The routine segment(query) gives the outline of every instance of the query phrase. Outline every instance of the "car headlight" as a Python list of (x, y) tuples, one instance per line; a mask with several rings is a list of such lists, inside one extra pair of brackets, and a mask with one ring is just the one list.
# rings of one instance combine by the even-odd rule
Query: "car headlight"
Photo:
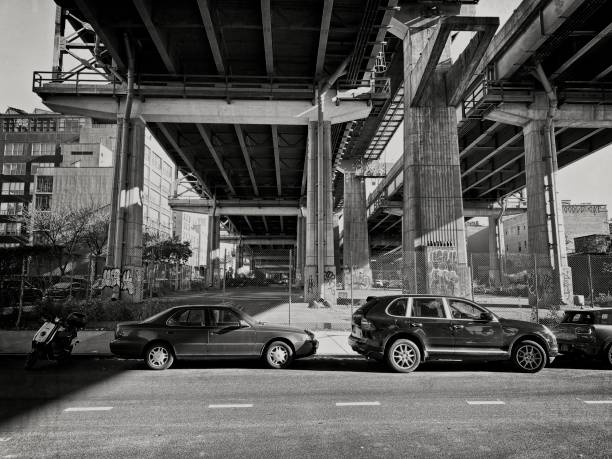
[(542, 326), (542, 330), (544, 334), (551, 341), (552, 341), (556, 340), (556, 336), (554, 334), (547, 326), (543, 325)]

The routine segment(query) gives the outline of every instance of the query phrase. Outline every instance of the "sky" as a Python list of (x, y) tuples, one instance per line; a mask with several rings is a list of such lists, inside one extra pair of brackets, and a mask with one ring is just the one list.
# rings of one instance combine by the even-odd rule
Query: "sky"
[[(36, 108), (45, 108), (41, 101), (31, 90), (32, 74), (34, 70), (51, 71), (55, 3), (51, 0), (0, 0), (0, 111), (4, 112), (7, 106), (11, 106), (30, 111)], [(558, 187), (560, 199), (571, 200), (575, 203), (586, 202), (597, 204), (607, 204), (612, 215), (612, 181), (609, 176), (612, 169), (612, 146), (609, 146), (561, 170), (558, 176)], [(519, 4), (519, 0), (481, 0), (477, 7), (477, 16), (499, 16), (502, 24), (510, 15), (515, 7)], [(403, 142), (403, 130), (399, 129), (397, 134), (383, 155), (382, 160), (393, 161), (401, 154)]]

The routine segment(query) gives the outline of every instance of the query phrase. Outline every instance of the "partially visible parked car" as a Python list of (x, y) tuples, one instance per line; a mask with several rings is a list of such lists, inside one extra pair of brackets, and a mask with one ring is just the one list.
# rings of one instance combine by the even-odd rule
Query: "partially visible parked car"
[(466, 299), (433, 295), (396, 295), (392, 296), (369, 297), (367, 302), (352, 315), (352, 332), (348, 340), (353, 350), (363, 355), (386, 362), (393, 370), (400, 372), (412, 372), (425, 360), (478, 360), (482, 361), (511, 360), (519, 371), (533, 373), (540, 371), (557, 356), (557, 343), (554, 335), (546, 326), (529, 322), (500, 318), (484, 307)]
[(569, 355), (573, 354), (602, 359), (612, 369), (612, 308), (594, 308), (592, 309), (574, 309), (566, 310), (563, 319), (555, 331), (560, 353)]
[(123, 322), (116, 325), (115, 339), (110, 344), (110, 349), (113, 354), (126, 358), (142, 359), (150, 369), (163, 370), (170, 367), (175, 359), (262, 359), (270, 368), (286, 368), (294, 359), (314, 355), (319, 345), (312, 331), (288, 327), (263, 324), (236, 308), (228, 306), (203, 306), (193, 305), (174, 307), (139, 322)]
[(75, 279), (71, 281), (70, 280), (58, 282), (47, 289), (44, 293), (43, 300), (58, 301), (66, 300), (70, 295), (74, 298), (81, 299), (85, 298), (87, 289), (86, 282), (80, 279)]
[[(21, 280), (16, 280), (13, 279), (0, 282), (0, 305), (5, 307), (18, 305), (19, 303), (21, 287)], [(40, 301), (43, 295), (42, 290), (34, 286), (29, 282), (24, 280), (23, 285), (23, 303), (29, 305), (34, 304)]]

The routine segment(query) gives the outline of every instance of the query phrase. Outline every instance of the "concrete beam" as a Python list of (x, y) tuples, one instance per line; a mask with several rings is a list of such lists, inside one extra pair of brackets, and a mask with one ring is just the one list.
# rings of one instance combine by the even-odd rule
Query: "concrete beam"
[(236, 194), (235, 190), (223, 165), (219, 156), (210, 139), (210, 137), (204, 126), (200, 124), (196, 124), (196, 128), (197, 128), (207, 147), (216, 164), (219, 169), (222, 176), (226, 183), (231, 194), (234, 195)]
[(280, 198), (282, 194), (282, 186), (280, 168), (281, 170), (280, 163), (280, 156), (278, 140), (278, 130), (276, 125), (272, 125), (271, 128), (272, 141), (273, 145), (274, 156), (275, 168), (277, 187), (277, 194)]
[(250, 157), (250, 155), (245, 142), (241, 126), (239, 124), (235, 124), (234, 127), (243, 156), (247, 167), (253, 190), (255, 196), (259, 196), (259, 193), (254, 174)]
[[(140, 118), (147, 122), (224, 124), (306, 125), (310, 122), (317, 120), (317, 107), (308, 101), (260, 100), (232, 100), (231, 105), (224, 100), (200, 99), (149, 98), (144, 101), (134, 99), (131, 114), (133, 118)], [(115, 120), (118, 112), (124, 112), (124, 100), (117, 104), (116, 100), (110, 97), (80, 96), (69, 95), (65, 96), (50, 96), (44, 99), (44, 104), (55, 111), (67, 114)], [(335, 124), (368, 117), (372, 106), (366, 101), (343, 101), (336, 106), (335, 90), (329, 90), (325, 95), (325, 119)]]
[(210, 197), (213, 196), (206, 182), (203, 177), (199, 174), (198, 170), (195, 166), (194, 159), (189, 155), (179, 146), (177, 141), (168, 130), (166, 126), (158, 122), (157, 126), (166, 138), (173, 148), (181, 158), (185, 164), (197, 179), (205, 194)]
[(324, 71), (324, 65), (328, 38), (333, 7), (333, 0), (324, 0), (318, 46), (315, 75), (315, 79), (319, 79), (322, 75)]
[(225, 69), (216, 34), (208, 5), (208, 0), (197, 0), (198, 6), (205, 29), (207, 41), (209, 43), (217, 71), (220, 74), (225, 74)]
[[(555, 127), (590, 128), (612, 128), (612, 106), (601, 104), (565, 104), (557, 110), (554, 119)], [(529, 122), (533, 120), (542, 120), (546, 119), (548, 108), (548, 104), (545, 99), (545, 95), (537, 95), (535, 103), (530, 104), (520, 103), (502, 103), (497, 108), (485, 115), (485, 118), (494, 121), (523, 127)]]
[(168, 199), (170, 207), (174, 210), (199, 213), (210, 215), (214, 212), (214, 216), (247, 216), (297, 216), (301, 215), (298, 201), (290, 200), (219, 200), (215, 202), (211, 199), (178, 198)]
[[(419, 59), (412, 69), (411, 76), (411, 86), (412, 92), (410, 100), (410, 106), (419, 106), (426, 87), (430, 84), (431, 78), (438, 64), (447, 42), (451, 31), (477, 31), (479, 39), (472, 40), (467, 50), (468, 54), (464, 56), (465, 61), (471, 54), (474, 59), (481, 57), (490, 41), (499, 22), (498, 18), (486, 18), (457, 16), (443, 17), (438, 24), (434, 26), (434, 30), (423, 50)], [(453, 73), (454, 77), (451, 88), (451, 92), (457, 101), (453, 105), (458, 105), (460, 99), (457, 93), (463, 93), (469, 84), (477, 63), (468, 62), (458, 61), (460, 64)], [(461, 75), (460, 71), (472, 72), (468, 75)]]
[(475, 17), (471, 18), (474, 22), (473, 27), (477, 32), (466, 48), (451, 67), (447, 74), (447, 96), (449, 101), (449, 105), (454, 106), (459, 105), (473, 78), (477, 66), (481, 60), (495, 33), (499, 25), (499, 18), (495, 17)]
[(244, 245), (295, 245), (296, 241), (296, 238), (292, 237), (277, 235), (271, 235), (269, 236), (221, 236), (221, 242), (232, 243), (240, 243)]
[(164, 64), (169, 72), (173, 74), (177, 73), (175, 61), (168, 48), (168, 42), (167, 38), (158, 28), (153, 22), (152, 17), (152, 0), (133, 0), (134, 5), (138, 12)]
[(264, 42), (264, 46), (266, 69), (268, 75), (273, 75), (274, 73), (273, 51), (272, 40), (271, 13), (270, 0), (261, 0), (262, 25)]
[[(497, 208), (484, 207), (477, 205), (472, 207), (464, 203), (464, 217), (467, 218), (479, 217), (498, 216), (501, 209)], [(518, 207), (516, 208), (506, 208), (504, 215), (514, 215), (524, 213), (526, 212), (526, 208)], [(384, 211), (390, 215), (403, 216), (403, 208), (393, 208)], [(395, 225), (398, 222), (396, 222), (387, 229), (388, 229)]]

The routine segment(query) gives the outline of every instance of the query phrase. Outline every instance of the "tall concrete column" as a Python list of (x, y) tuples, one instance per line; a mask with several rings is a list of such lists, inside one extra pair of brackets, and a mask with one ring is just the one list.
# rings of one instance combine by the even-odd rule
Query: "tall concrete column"
[(299, 286), (303, 286), (305, 255), (306, 233), (306, 218), (302, 216), (298, 216), (297, 219), (296, 246), (294, 264), (295, 262), (295, 284)]
[[(553, 177), (556, 173), (554, 162), (550, 162), (545, 120), (536, 119), (530, 121), (523, 126), (524, 139), (527, 200), (528, 248), (531, 255), (534, 274), (530, 291), (530, 304), (550, 304), (571, 303), (572, 299), (571, 272), (567, 264), (567, 254), (562, 212), (557, 197), (556, 183)], [(551, 214), (551, 205), (554, 218), (549, 228), (549, 218)], [(554, 238), (555, 225), (557, 233)]]
[(493, 216), (488, 216), (488, 235), (489, 257), (489, 281), (491, 285), (496, 286), (500, 285), (501, 281), (500, 262), (500, 255), (501, 251), (498, 246), (497, 227), (497, 218)]
[(427, 39), (425, 32), (419, 32), (404, 40), (405, 113), (404, 122), (404, 212), (403, 216), (404, 290), (410, 293), (449, 294), (468, 297), (471, 286), (467, 255), (463, 209), (456, 112), (454, 107), (448, 105), (443, 64), (439, 65), (430, 79), (420, 106), (412, 107), (411, 68), (418, 59)]
[(370, 287), (372, 280), (372, 272), (370, 264), (370, 256), (366, 210), (366, 194), (364, 177), (356, 175), (355, 168), (345, 167), (344, 172), (344, 212), (343, 263), (345, 267), (344, 276), (344, 284), (347, 289), (351, 287), (351, 279), (353, 289)]
[(331, 124), (328, 120), (320, 123), (313, 122), (309, 124), (307, 153), (308, 163), (307, 192), (306, 241), (304, 276), (304, 300), (311, 303), (316, 300), (323, 299), (331, 304), (336, 304), (337, 299), (336, 286), (336, 277), (334, 261), (331, 167)]
[(219, 288), (221, 284), (220, 273), (219, 275), (220, 259), (220, 217), (216, 216), (208, 216), (208, 234), (207, 257), (207, 285), (212, 287)]

